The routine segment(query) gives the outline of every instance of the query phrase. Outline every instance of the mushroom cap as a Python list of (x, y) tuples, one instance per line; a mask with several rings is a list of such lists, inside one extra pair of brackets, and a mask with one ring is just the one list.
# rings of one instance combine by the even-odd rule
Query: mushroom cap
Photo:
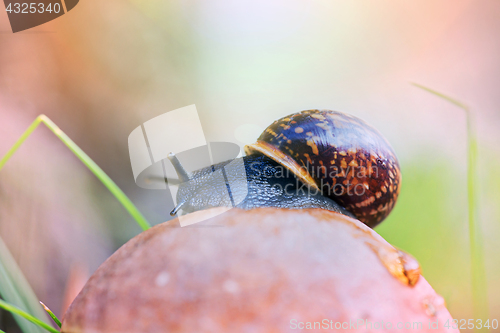
[[(265, 208), (249, 210), (232, 209), (225, 212), (219, 208), (189, 214), (185, 218), (217, 215), (202, 222), (181, 228), (177, 219), (158, 225), (136, 236), (119, 249), (97, 269), (65, 314), (61, 333), (194, 332), (287, 332), (308, 325), (350, 326), (345, 331), (381, 332), (382, 327), (423, 323), (418, 331), (445, 332), (444, 323), (451, 317), (441, 298), (417, 272), (418, 281), (406, 271), (411, 270), (415, 276), (414, 262), (389, 244), (374, 231), (359, 221), (340, 214), (319, 209), (292, 210)], [(438, 329), (429, 329), (429, 322), (439, 322)]]

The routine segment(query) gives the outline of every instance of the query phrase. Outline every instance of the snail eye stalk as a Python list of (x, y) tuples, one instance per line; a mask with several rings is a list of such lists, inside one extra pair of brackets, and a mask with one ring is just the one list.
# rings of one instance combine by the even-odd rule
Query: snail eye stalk
[(186, 202), (184, 201), (182, 202), (181, 202), (175, 207), (174, 208), (170, 213), (171, 216), (175, 216), (178, 212), (184, 205)]
[(185, 182), (191, 180), (193, 177), (192, 173), (191, 173), (184, 168), (176, 156), (172, 151), (170, 154), (169, 152), (168, 158), (171, 162), (174, 167), (177, 174), (181, 182)]

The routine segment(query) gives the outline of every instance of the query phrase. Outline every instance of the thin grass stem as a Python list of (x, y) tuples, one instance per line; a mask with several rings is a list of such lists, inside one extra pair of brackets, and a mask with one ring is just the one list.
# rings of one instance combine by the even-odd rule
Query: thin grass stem
[(60, 328), (62, 326), (61, 322), (57, 317), (44, 303), (40, 301), (40, 303), (44, 309), (49, 315), (57, 325)]
[[(6, 301), (18, 307), (36, 317), (40, 319), (44, 319), (46, 315), (44, 311), (40, 307), (36, 296), (13, 257), (1, 238), (0, 239), (0, 296)], [(14, 315), (14, 318), (23, 332), (26, 333), (41, 333), (41, 329), (37, 326), (34, 326), (26, 320), (19, 316)]]
[(14, 306), (2, 300), (0, 300), (0, 308), (1, 308), (14, 314), (16, 314), (28, 320), (34, 324), (39, 326), (52, 333), (59, 333), (59, 331), (33, 316)]
[(132, 202), (107, 174), (84, 152), (54, 123), (49, 118), (44, 115), (40, 115), (35, 120), (0, 161), (0, 170), (23, 143), (41, 123), (45, 124), (83, 163), (106, 187), (124, 207), (142, 229), (146, 230), (150, 228), (150, 224), (142, 214)]
[[(439, 97), (459, 107), (465, 111), (467, 124), (467, 171), (468, 213), (468, 221), (470, 245), (473, 304), (474, 318), (483, 320), (484, 323), (489, 317), (489, 310), (487, 292), (487, 284), (485, 269), (485, 264), (481, 231), (480, 225), (477, 219), (478, 210), (477, 205), (476, 179), (477, 175), (477, 139), (475, 129), (474, 117), (469, 107), (463, 103), (453, 98), (429, 88), (412, 82), (413, 85)], [(486, 328), (478, 329), (476, 327), (475, 331), (486, 331)]]
[(0, 170), (2, 169), (5, 164), (12, 156), (17, 150), (32, 133), (39, 125), (42, 121), (41, 116), (40, 116), (35, 119), (35, 120), (21, 136), (11, 148), (4, 156), (0, 161)]

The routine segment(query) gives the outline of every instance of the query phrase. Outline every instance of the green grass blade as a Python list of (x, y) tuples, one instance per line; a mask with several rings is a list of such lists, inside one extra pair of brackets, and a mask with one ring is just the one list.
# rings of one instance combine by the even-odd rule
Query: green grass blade
[(40, 115), (30, 126), (0, 161), (0, 170), (15, 152), (37, 127), (41, 123), (45, 124), (84, 164), (107, 188), (123, 206), (143, 230), (149, 229), (150, 225), (146, 219), (132, 202), (106, 173), (82, 150), (54, 123), (49, 118), (44, 115)]
[[(481, 229), (477, 219), (476, 175), (477, 177), (477, 140), (473, 115), (468, 106), (461, 102), (453, 98), (429, 88), (415, 83), (411, 83), (415, 86), (433, 94), (459, 107), (465, 111), (467, 123), (467, 178), (468, 200), (468, 223), (469, 229), (472, 276), (473, 306), (474, 314), (474, 318), (483, 320), (483, 322), (489, 318), (489, 308), (488, 303), (484, 256)], [(484, 327), (482, 331), (488, 331)]]
[(40, 117), (37, 117), (35, 120), (21, 136), (17, 141), (5, 155), (0, 161), (0, 170), (2, 169), (5, 164), (12, 156), (22, 144), (31, 134), (39, 125), (42, 121)]
[(44, 322), (29, 314), (15, 306), (1, 300), (0, 301), (0, 308), (22, 317), (52, 333), (59, 333), (59, 331), (50, 326)]
[[(42, 310), (39, 305), (36, 296), (8, 249), (0, 237), (0, 295), (7, 301), (17, 306), (23, 310), (39, 318), (46, 318), (46, 314)], [(14, 318), (23, 332), (26, 333), (39, 333), (43, 331), (40, 328), (32, 325), (22, 317), (14, 314)]]
[(439, 97), (446, 100), (451, 103), (463, 109), (468, 115), (469, 113), (469, 108), (463, 103), (453, 98), (434, 90), (425, 86), (415, 83), (411, 83), (415, 86)]
[[(24, 142), (42, 122), (90, 169), (90, 170), (108, 189), (124, 207), (136, 221), (143, 230), (147, 230), (151, 226), (145, 218), (130, 200), (119, 188), (89, 156), (83, 152), (80, 148), (47, 117), (42, 114), (32, 123), (0, 161), (0, 170)], [(0, 238), (0, 295), (6, 300), (24, 311), (38, 318), (45, 318), (46, 315), (40, 307), (37, 300), (36, 296), (7, 248)], [(23, 333), (41, 333), (40, 328), (31, 324), (25, 320), (24, 316), (13, 314)]]
[(61, 322), (57, 317), (44, 303), (40, 301), (40, 303), (45, 310), (57, 325), (60, 328), (62, 326)]

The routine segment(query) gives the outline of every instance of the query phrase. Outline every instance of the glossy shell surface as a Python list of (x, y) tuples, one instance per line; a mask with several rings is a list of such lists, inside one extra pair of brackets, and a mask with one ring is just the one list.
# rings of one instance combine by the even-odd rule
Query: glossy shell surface
[(247, 154), (263, 154), (284, 165), (286, 169), (290, 170), (313, 189), (319, 188), (325, 196), (329, 197), (351, 212), (361, 221), (372, 228), (385, 219), (395, 205), (400, 190), (401, 178), (399, 163), (392, 147), (378, 131), (359, 118), (340, 112), (328, 110), (307, 110), (281, 118), (274, 122), (260, 136), (255, 144), (246, 146)]

